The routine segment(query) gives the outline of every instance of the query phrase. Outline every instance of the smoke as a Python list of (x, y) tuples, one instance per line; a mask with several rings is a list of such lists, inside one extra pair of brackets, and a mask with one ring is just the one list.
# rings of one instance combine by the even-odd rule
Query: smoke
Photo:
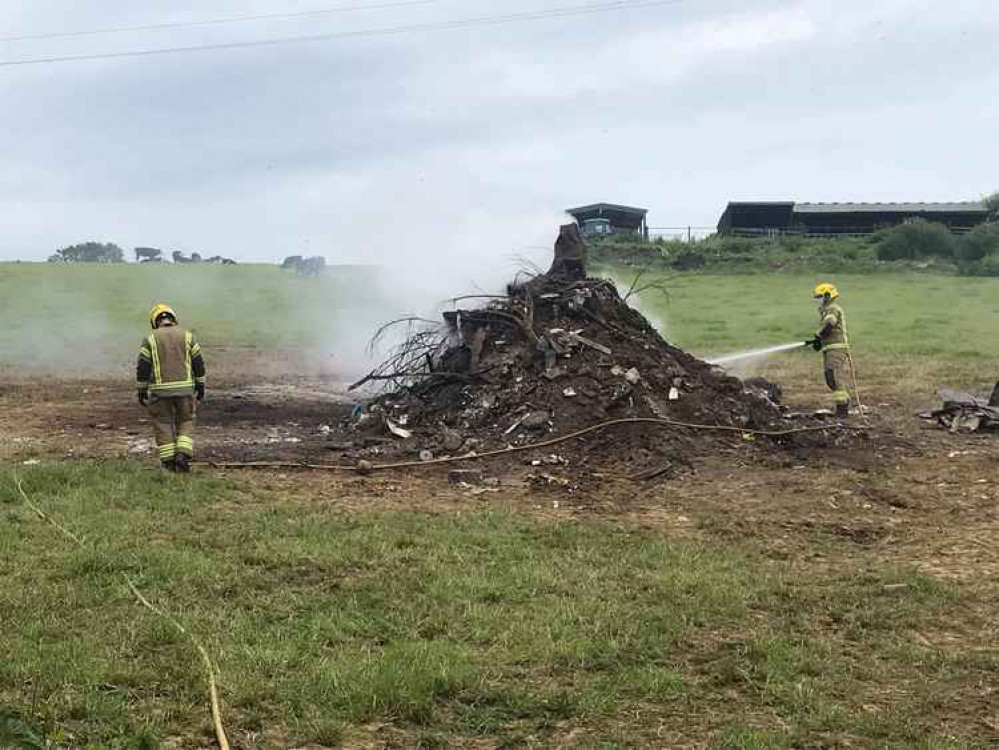
[[(519, 273), (540, 264), (542, 258), (509, 255), (505, 259), (497, 247), (497, 256), (489, 262), (450, 261), (441, 265), (404, 263), (363, 267), (363, 295), (350, 294), (332, 317), (328, 317), (314, 331), (318, 351), (325, 362), (325, 368), (351, 378), (368, 371), (408, 334), (409, 324), (401, 323), (394, 326), (373, 343), (372, 336), (387, 323), (411, 317), (439, 323), (443, 311), (462, 306), (478, 306), (488, 299), (456, 299), (468, 295), (499, 295)], [(333, 266), (328, 272), (335, 276), (341, 268)]]
[(321, 278), (306, 278), (278, 269), (277, 263), (230, 266), (156, 264), (72, 265), (39, 263), (0, 265), (0, 314), (13, 323), (0, 329), (0, 365), (17, 372), (42, 373), (64, 378), (106, 376), (128, 382), (139, 343), (148, 330), (147, 312), (155, 303), (166, 302), (177, 309), (181, 324), (195, 330), (203, 345), (211, 374), (222, 366), (239, 378), (268, 377), (281, 374), (333, 376), (347, 381), (366, 372), (394, 341), (389, 337), (378, 350), (369, 351), (368, 344), (375, 331), (386, 322), (411, 314), (437, 321), (451, 299), (461, 295), (501, 293), (518, 272), (533, 265), (547, 269), (561, 217), (556, 214), (529, 217), (497, 227), (497, 216), (472, 213), (457, 221), (437, 211), (435, 220), (371, 223), (369, 232), (341, 236), (338, 243), (309, 242), (313, 254), (326, 256), (328, 264)]
[[(669, 341), (667, 326), (664, 320), (653, 308), (650, 300), (653, 295), (662, 294), (659, 290), (652, 289), (647, 292), (647, 298), (643, 299), (643, 295), (632, 293), (627, 301), (628, 305), (639, 311), (661, 335), (665, 340)], [(625, 281), (618, 277), (612, 277), (611, 280), (615, 285), (622, 299), (628, 295), (635, 278)], [(638, 281), (638, 288), (642, 286), (642, 280)]]
[[(209, 369), (239, 360), (239, 376), (251, 377), (280, 371), (351, 378), (366, 371), (386, 350), (366, 351), (372, 334), (387, 321), (411, 315), (437, 320), (447, 301), (461, 295), (499, 293), (524, 267), (548, 268), (559, 225), (568, 220), (560, 209), (563, 199), (513, 188), (505, 174), (484, 174), (478, 153), (453, 150), (417, 153), (391, 163), (369, 165), (354, 171), (308, 172), (210, 196), (178, 213), (172, 205), (105, 201), (92, 205), (86, 221), (102, 230), (98, 239), (114, 241), (127, 249), (141, 245), (236, 258), (240, 266), (172, 265), (65, 267), (43, 264), (9, 266), (22, 281), (12, 281), (0, 272), (0, 305), (9, 324), (0, 336), (0, 360), (20, 369), (47, 369), (115, 375), (129, 373), (140, 338), (148, 331), (147, 312), (154, 303), (167, 302), (177, 309), (183, 325), (195, 329), (204, 346)], [(288, 255), (323, 256), (328, 263), (322, 278), (301, 278), (276, 267)], [(86, 239), (69, 226), (64, 244)], [(5, 286), (20, 287), (13, 296), (5, 294)], [(39, 249), (36, 258), (55, 248)]]
[[(107, 285), (100, 294), (93, 293), (93, 282), (106, 267), (81, 269), (49, 264), (1, 264), (0, 269), (0, 315), (5, 322), (0, 331), (0, 364), (5, 370), (24, 371), (65, 377), (90, 376), (111, 372), (123, 364), (115, 344), (118, 338), (128, 334), (128, 326), (115, 319), (113, 311), (115, 284)], [(133, 342), (136, 349), (140, 338), (136, 335)]]

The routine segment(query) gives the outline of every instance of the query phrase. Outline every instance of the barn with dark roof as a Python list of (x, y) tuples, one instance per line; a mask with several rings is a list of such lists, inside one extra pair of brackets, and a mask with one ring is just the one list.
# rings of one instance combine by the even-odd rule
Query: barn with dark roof
[(929, 203), (799, 203), (783, 201), (779, 202), (730, 202), (718, 222), (718, 233), (751, 236), (761, 236), (781, 234), (830, 235), (863, 235), (917, 219), (922, 219), (943, 224), (958, 233), (967, 231), (988, 220), (989, 210), (983, 202)]

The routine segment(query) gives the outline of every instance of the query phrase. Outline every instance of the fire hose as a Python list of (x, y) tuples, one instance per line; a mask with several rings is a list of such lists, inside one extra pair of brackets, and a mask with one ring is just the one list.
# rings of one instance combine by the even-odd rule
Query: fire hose
[(484, 452), (438, 458), (425, 461), (411, 461), (383, 464), (372, 464), (362, 461), (354, 465), (336, 464), (312, 464), (304, 462), (206, 462), (216, 468), (301, 469), (354, 472), (364, 474), (376, 471), (386, 471), (463, 462), (490, 458), (549, 447), (615, 426), (631, 424), (637, 424), (661, 427), (676, 427), (704, 431), (728, 432), (773, 438), (780, 438), (798, 434), (831, 431), (861, 431), (865, 428), (839, 424), (821, 425), (795, 428), (784, 430), (765, 430), (723, 425), (707, 425), (662, 418), (644, 418), (637, 417), (610, 420), (561, 436), (543, 441)]
[[(217, 671), (206, 650), (198, 640), (173, 616), (153, 604), (142, 594), (133, 581), (126, 573), (121, 573), (125, 583), (140, 604), (168, 622), (180, 633), (189, 639), (201, 658), (205, 671), (213, 727), (220, 750), (231, 750), (222, 722), (220, 703), (215, 675)], [(17, 489), (26, 505), (41, 519), (51, 525), (81, 548), (86, 549), (85, 541), (63, 526), (32, 502), (24, 490), (20, 479), (15, 476)]]

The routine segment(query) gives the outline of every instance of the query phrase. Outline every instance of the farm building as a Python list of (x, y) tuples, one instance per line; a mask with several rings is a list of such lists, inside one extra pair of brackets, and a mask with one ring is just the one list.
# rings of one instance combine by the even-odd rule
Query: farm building
[(572, 216), (579, 225), (584, 235), (588, 237), (611, 234), (638, 234), (647, 238), (648, 234), (647, 215), (647, 209), (607, 203), (598, 203), (574, 208), (566, 209), (566, 213)]
[(730, 202), (718, 223), (718, 233), (744, 235), (796, 234), (817, 235), (862, 235), (917, 219), (923, 219), (943, 224), (956, 232), (965, 232), (986, 221), (990, 212), (982, 202), (932, 203), (805, 203), (783, 202)]

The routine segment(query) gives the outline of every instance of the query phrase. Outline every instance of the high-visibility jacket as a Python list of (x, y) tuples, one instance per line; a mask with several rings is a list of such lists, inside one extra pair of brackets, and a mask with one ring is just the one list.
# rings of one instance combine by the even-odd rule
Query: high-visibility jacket
[(849, 343), (844, 312), (840, 306), (831, 302), (822, 308), (820, 312), (821, 320), (821, 326), (818, 335), (822, 344), (822, 351), (845, 350), (849, 348)]
[(161, 397), (188, 396), (194, 393), (196, 383), (205, 383), (206, 372), (200, 346), (192, 333), (176, 325), (161, 325), (142, 341), (139, 350), (137, 369), (138, 387)]

